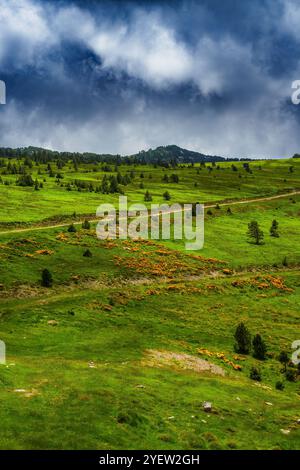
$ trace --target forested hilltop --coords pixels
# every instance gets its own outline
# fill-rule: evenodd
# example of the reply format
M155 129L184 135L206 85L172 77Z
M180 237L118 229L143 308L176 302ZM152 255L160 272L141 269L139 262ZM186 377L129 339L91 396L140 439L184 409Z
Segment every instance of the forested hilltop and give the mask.
M44 163L55 160L69 161L70 160L87 163L100 162L114 163L143 164L152 163L160 165L171 164L175 165L181 163L191 163L233 161L247 161L251 158L224 157L215 155L209 155L181 148L175 145L169 145L167 146L160 146L155 149L143 150L135 154L131 155L122 156L118 154L102 154L87 152L82 153L74 152L61 152L32 146L20 148L8 148L0 147L0 156L8 158L21 158L28 157L37 162Z

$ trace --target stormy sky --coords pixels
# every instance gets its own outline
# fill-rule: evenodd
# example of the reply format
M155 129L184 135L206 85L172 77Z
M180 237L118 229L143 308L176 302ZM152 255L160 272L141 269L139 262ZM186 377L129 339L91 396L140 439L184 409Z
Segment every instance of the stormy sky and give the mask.
M7 89L7 105L0 105L0 145L13 147L32 145L61 150L128 154L161 145L174 144L201 152L226 156L274 157L289 156L300 151L300 107L291 103L292 82L300 79L300 2L296 0L270 0L126 1L82 1L0 0L0 79L5 81Z

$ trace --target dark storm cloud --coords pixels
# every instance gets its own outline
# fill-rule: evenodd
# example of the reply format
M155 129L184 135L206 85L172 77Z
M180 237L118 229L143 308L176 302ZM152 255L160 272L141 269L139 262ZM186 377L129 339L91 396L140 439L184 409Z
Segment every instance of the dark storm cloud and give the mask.
M7 87L7 106L0 106L0 145L12 146L37 145L69 150L121 153L132 153L144 148L171 143L208 153L243 156L258 156L287 155L300 150L299 110L290 104L291 84L293 80L300 79L299 52L300 35L299 31L300 7L295 0L218 1L214 0L161 2L77 1L0 0L0 79L5 80Z

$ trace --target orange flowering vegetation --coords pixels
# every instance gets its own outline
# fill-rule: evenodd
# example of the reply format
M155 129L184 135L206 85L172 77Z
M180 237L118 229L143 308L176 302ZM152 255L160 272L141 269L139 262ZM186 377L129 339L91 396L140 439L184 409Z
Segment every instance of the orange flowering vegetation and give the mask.
M104 248L108 249L112 249L117 247L118 246L116 242L111 240L105 240L103 244Z
M39 249L41 250L37 250L33 253L25 253L24 256L30 258L36 258L35 254L36 255L51 255L55 252L53 250L45 249Z
M68 241L69 239L69 237L64 232L60 232L62 233L59 233L56 237L57 240L62 241Z
M138 254L134 257L126 256L123 257L115 255L114 258L114 263L118 266L133 270L140 274L157 276L164 277L171 277L188 272L195 274L198 271L181 261L174 255L169 255L163 260L160 256L159 260L153 251L146 254Z
M241 288L248 287L263 290L275 288L275 289L286 292L293 292L293 289L286 286L283 278L279 277L276 277L272 275L260 275L247 279L242 279L236 280L232 282L232 286Z
M225 291L223 290L225 289L221 286L220 286L213 284L209 284L205 286L208 291L221 292Z
M145 292L146 294L147 295L151 295L149 296L156 295L160 295L164 292L163 291L162 289L149 289Z
M20 257L23 256L30 258L34 258L36 254L47 254L45 253L40 253L44 250L36 250L37 247L42 245L41 243L34 240L28 238L26 239L12 240L5 244L0 244L0 254L4 254L4 257L8 255L10 256L12 255ZM28 250L35 250L31 252ZM3 250L3 253L1 253L1 250ZM49 252L50 255L50 249Z
M17 242L13 241L9 242L9 244L13 244L16 247L21 247L29 245L37 246L41 244L40 243L31 239L19 239Z
M226 268L222 270L223 274L230 275L232 274L232 270L231 270L227 268Z
M225 265L228 263L225 261L219 260L215 258L206 258L202 256L198 255L190 255L191 258L210 264L218 264Z
M214 357L221 360L223 362L227 364L235 370L240 371L242 370L242 366L233 362L232 360L226 357L225 353L221 352L213 352L208 350L204 348L200 348L196 350L200 355L204 355L210 357ZM240 361L245 359L238 357L240 356L235 355L234 358L236 361Z
M140 274L159 277L174 278L180 275L196 275L205 272L210 272L213 264L215 269L220 269L221 261L193 255L191 256L176 250L172 250L150 240L139 240L128 240L122 241L122 246L127 255L120 256L118 255L114 256L114 263L118 266L123 267L127 269L131 269Z
M36 250L35 253L39 255L50 255L54 253L54 251L52 250L46 249L42 249L40 250Z

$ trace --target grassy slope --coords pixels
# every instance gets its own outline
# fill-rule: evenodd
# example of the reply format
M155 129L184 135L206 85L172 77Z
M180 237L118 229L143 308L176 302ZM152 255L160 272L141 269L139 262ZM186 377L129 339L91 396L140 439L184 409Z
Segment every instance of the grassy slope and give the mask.
M1 429L0 448L174 448L213 449L220 448L299 449L300 428L295 423L299 416L299 383L287 383L284 392L275 390L275 382L282 377L276 356L281 349L289 347L300 336L299 319L299 197L294 203L288 199L235 207L230 217L225 210L213 210L213 216L206 216L206 245L200 255L226 261L227 265L194 258L184 253L182 243L172 241L163 243L173 251L164 253L162 247L145 243L106 243L97 241L92 230L71 235L60 229L1 236L0 247L0 314L0 336L8 347L8 367L0 366L0 403ZM100 195L61 191L65 206L50 201L51 190L57 197L58 189L38 191L0 186L1 190L20 201L21 191L36 196L35 208L12 211L13 200L1 208L4 220L39 220L47 215L39 203L44 204L50 214L68 213L76 207L77 212L90 212L90 199ZM243 367L239 373L215 357L208 359L226 369L226 377L214 376L145 361L148 349L173 351L201 357L198 348L205 348L214 353L221 352ZM274 356L262 363L250 357L245 360L234 360L233 334L236 323L245 320L253 334L260 331ZM263 162L259 175L269 172L273 183L267 184L267 175L242 188L242 197L275 193L283 189L282 172L289 179L288 187L299 187L299 175L289 174L287 162ZM217 190L211 187L213 175L202 177L202 188L207 200L239 197L230 181L233 171L215 169L225 175ZM265 231L265 245L258 247L247 243L245 235L248 220L259 220ZM51 290L39 287L40 271L46 266L53 272L55 283ZM253 364L262 370L263 382L260 387L248 378L250 368ZM281 239L270 239L267 231L274 217L280 222ZM196 198L195 189L189 184L190 193L174 189L174 199ZM161 194L165 188L150 170L154 177L149 184L150 192ZM278 289L263 279L269 273L285 281ZM215 412L208 416L201 407L203 400L212 400ZM89 246L93 258L83 258L82 253ZM179 170L200 178L195 169ZM281 266L284 255L289 259L289 268ZM235 270L229 277L222 272L225 267ZM44 256L36 252L44 248L52 253ZM235 280L246 281L239 288L232 284ZM281 429L290 429L289 435L282 434ZM193 281L188 279L190 273L198 277ZM55 326L48 324L51 319L59 322ZM132 199L138 196L138 191L132 191ZM77 196L82 201L77 209Z
M282 161L267 161L251 163L252 174L247 173L242 167L242 163L235 163L239 171L233 172L229 163L220 164L220 170L214 168L211 172L206 168L199 167L170 170L157 169L147 166L133 168L126 166L120 166L119 170L123 175L132 168L136 175L132 183L124 189L130 203L143 201L144 194L147 189L152 193L154 203L163 203L163 194L167 189L172 197L172 202L210 202L260 196L267 196L295 189L300 189L300 158ZM33 178L41 181L45 178L44 188L37 192L30 188L24 188L13 185L9 187L0 184L1 216L1 222L38 222L44 219L58 215L71 215L75 209L77 214L95 214L98 205L104 202L114 202L118 201L118 196L73 191L69 192L55 183L55 178L49 178L45 165L40 165L41 175L38 176L36 166L32 171ZM84 180L99 186L104 174L97 166L98 172L93 172L87 165L83 165L77 173L67 166L59 172L64 174L63 184L71 182L75 179ZM170 175L175 172L179 177L179 184L162 183L162 177L166 174ZM14 183L16 178L11 175L3 175L2 180ZM292 164L294 168L294 172L290 174L289 169ZM145 189L139 189L142 181ZM142 171L145 178L139 178ZM194 187L195 182L198 186Z

